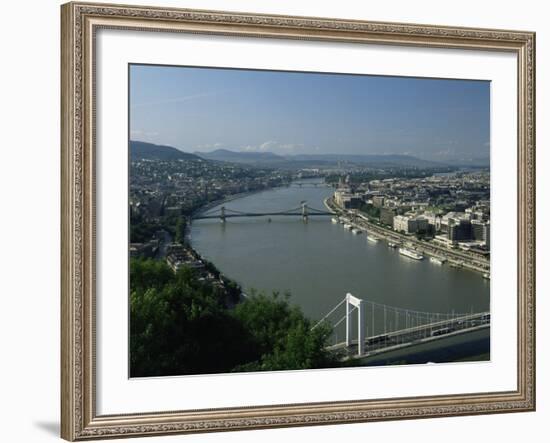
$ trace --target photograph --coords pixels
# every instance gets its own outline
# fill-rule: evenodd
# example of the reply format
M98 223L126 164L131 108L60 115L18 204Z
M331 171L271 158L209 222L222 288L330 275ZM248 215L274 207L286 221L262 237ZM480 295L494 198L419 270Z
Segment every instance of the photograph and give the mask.
M268 435L276 428L308 427L393 421L390 429L421 419L447 429L449 417L531 412L536 410L536 183L536 31L541 23L497 20L493 6L474 17L466 7L460 21L455 7L446 19L436 14L406 16L389 7L389 16L377 16L370 7L355 15L334 4L332 10L258 7L225 11L205 4L201 10L173 5L130 5L71 2L61 5L59 42L60 108L59 218L60 256L60 435L68 441L253 430ZM48 204L41 199L24 199L27 204Z
M227 68L129 63L128 68L128 144L129 378L275 371L324 370L401 365L450 364L491 361L491 81L485 80Z
M264 0L133 0L128 4L102 0L33 0L5 2L2 27L2 161L0 165L3 240L1 405L4 443L114 442L163 443L317 443L401 441L408 443L537 443L545 440L550 416L550 321L549 273L550 253L549 205L550 120L550 32L546 3L532 0L510 5L499 2Z

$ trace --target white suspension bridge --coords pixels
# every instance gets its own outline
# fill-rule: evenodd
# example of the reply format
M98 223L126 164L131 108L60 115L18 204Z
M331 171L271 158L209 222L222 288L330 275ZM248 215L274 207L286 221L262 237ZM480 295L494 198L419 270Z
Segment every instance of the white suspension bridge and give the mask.
M350 359L363 358L390 351L490 327L490 312L466 313L440 313L419 311L394 307L358 298L349 293L340 302L312 327L312 330L327 322L333 329L334 344L327 346L329 350L336 352L344 359ZM345 340L339 342L335 329L345 321ZM329 320L338 310L345 303L345 314L333 323ZM357 311L355 328L353 318L354 311ZM353 337L353 328L356 329L356 338Z

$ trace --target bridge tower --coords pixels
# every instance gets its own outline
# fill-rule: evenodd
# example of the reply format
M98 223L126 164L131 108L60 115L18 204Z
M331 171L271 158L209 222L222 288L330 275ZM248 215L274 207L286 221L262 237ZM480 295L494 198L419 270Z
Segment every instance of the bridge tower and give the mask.
M357 330L358 336L358 356L364 355L365 337L364 310L364 305L362 300L347 292L345 302L346 300L346 346L351 346L351 342L352 340L351 336L352 332L351 325L352 327L351 316L351 306L355 306L358 312L357 316L358 324Z
M307 203L302 203L302 216L304 221L307 222L308 220L308 208Z
M220 215L220 219L222 223L225 223L226 221L225 206L222 206L220 211L221 211Z

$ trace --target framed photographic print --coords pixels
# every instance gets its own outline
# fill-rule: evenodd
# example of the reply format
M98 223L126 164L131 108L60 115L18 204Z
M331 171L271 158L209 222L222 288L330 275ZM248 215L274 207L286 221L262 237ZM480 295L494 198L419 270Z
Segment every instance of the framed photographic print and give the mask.
M524 411L535 409L535 162L535 36L531 32L513 31L81 3L67 3L62 9L62 438L73 440Z

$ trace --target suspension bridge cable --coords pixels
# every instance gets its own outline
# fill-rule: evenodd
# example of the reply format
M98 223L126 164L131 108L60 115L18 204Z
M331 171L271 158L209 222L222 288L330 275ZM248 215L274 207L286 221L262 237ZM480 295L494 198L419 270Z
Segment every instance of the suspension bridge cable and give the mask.
M335 328L342 323L343 320L346 319L347 315L345 315L337 321L333 326L333 328ZM355 306L353 306L351 310L350 308L349 314L350 314L356 310L358 308Z
M472 315L469 313L461 313L459 314L454 312L450 313L439 313L435 312L419 311L401 308L391 306L366 300L364 302L373 306L383 309L384 307L391 310L400 312L405 313L414 314L420 316L425 316L436 315L451 318L459 316L465 316Z
M337 308L341 306L346 300L345 298L341 301L329 312L320 320L311 328L311 330L315 329L318 325L327 319L331 314L337 310Z

